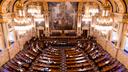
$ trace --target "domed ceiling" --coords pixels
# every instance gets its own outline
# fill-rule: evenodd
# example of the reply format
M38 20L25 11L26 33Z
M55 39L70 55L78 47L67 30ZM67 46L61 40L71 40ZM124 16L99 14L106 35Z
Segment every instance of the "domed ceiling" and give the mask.
M97 3L101 8L103 4L104 5L106 0L0 0L1 7L0 8L1 8L0 11L3 13L11 13L16 11L16 8L20 8L20 6L25 6L30 3L33 2L43 2L44 6L43 4L44 10L48 10L48 4L46 3L51 2L66 2L64 1L76 2L80 3L81 2L89 2L87 1L92 2L93 2ZM128 10L127 9L128 0L108 0L110 5L112 9L112 12L117 13L127 13Z

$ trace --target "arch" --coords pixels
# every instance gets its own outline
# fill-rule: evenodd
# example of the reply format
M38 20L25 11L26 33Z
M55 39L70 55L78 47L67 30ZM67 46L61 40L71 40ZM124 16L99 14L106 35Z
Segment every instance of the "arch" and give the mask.
M1 4L2 8L2 11L3 13L7 13L6 8L9 6L7 6L11 0L6 0Z
M126 8L124 2L123 4L123 0L114 0L117 4L119 8L119 13L126 13Z
M126 14L128 12L127 5L127 4L126 0L123 0L123 2L126 8L125 7L126 10Z
M117 8L115 4L116 2L119 8L119 12L117 13L127 13L127 6L125 1L123 0L109 0L109 4L110 3L112 7L112 11L115 12L117 11ZM16 3L18 0L3 0L1 3L2 8L2 12L5 13L7 13L6 9L7 9L9 1L10 3L11 1L10 8L11 13L12 12L16 9L14 8ZM60 0L23 0L25 5L28 4L28 3L34 1L32 2L42 1L40 2L44 1L48 2L47 1L49 2L50 1L50 2L55 1L60 1ZM103 4L104 2L104 0L91 0L89 1L94 1L98 3L100 6L102 2ZM80 0L71 0L73 1L78 1ZM65 1L66 0L62 0L61 1ZM82 1L86 1L88 0L84 0ZM72 1L70 0L68 0L70 1ZM101 3L100 4L100 2L101 2ZM114 2L115 2L115 3L114 4Z
M12 6L12 10L11 8L12 12L14 12L14 8L17 1L18 0L15 0Z
M30 1L25 2L25 6L30 3L33 2L48 2L46 0L42 1L43 0L30 0L32 1L28 0ZM102 7L102 3L101 3L97 0L92 0L89 2L94 2L98 4L100 7L101 9ZM76 2L78 1L74 1L72 2ZM87 1L82 1L85 2ZM64 2L63 0L62 2ZM50 0L50 2L51 2L51 1ZM80 2L80 1L79 0L79 2Z

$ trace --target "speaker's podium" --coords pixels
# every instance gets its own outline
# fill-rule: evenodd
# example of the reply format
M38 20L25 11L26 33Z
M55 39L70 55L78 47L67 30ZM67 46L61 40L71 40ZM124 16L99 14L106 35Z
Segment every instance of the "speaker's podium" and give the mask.
M75 30L51 30L50 33L50 37L53 38L77 38L77 31Z
M86 29L84 30L83 31L82 36L86 38L88 34L88 30Z

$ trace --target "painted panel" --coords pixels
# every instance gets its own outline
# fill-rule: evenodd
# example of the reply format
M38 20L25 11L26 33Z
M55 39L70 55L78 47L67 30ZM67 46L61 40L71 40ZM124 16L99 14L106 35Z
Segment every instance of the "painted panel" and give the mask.
M67 30L76 29L76 22L77 24L76 20L77 22L76 18L77 19L76 15L77 17L78 3L76 2L50 2L48 3L50 15L50 29L64 30L65 28Z

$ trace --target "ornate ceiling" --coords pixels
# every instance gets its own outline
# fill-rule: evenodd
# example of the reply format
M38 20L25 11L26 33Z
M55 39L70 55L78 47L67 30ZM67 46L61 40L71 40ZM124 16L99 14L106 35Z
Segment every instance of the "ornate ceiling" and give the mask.
M63 2L67 1L74 2L89 2L87 1L92 2L93 2L97 3L101 8L104 3L105 5L105 0L0 0L1 7L0 8L0 12L5 13L10 13L15 12L17 8L19 8L23 6L25 6L30 3L33 2L43 2L44 10L48 10L48 6L47 2ZM127 13L128 10L127 9L128 0L108 0L110 5L112 9L112 12L117 13Z

